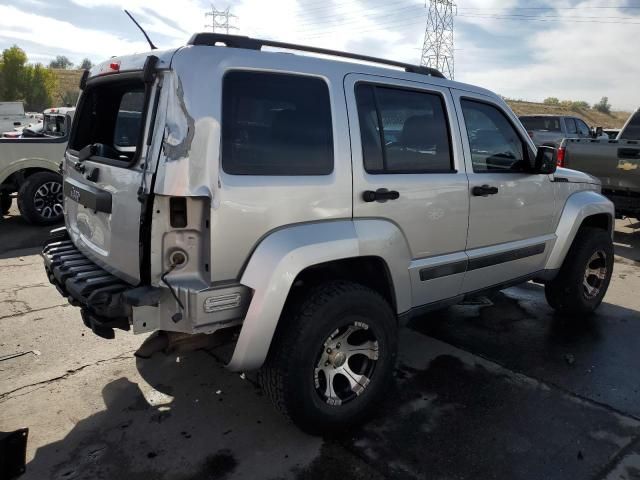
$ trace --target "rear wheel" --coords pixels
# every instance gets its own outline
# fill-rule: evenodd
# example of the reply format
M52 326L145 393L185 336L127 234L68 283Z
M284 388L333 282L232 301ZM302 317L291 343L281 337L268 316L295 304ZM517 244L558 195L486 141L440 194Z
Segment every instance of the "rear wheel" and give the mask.
M1 192L0 193L0 215L4 216L8 214L12 204L12 198L9 192L3 192L5 191Z
M573 315L582 315L592 313L600 304L608 288L613 270L614 256L613 244L609 233L601 229L588 227L580 229L556 278L545 286L545 295L550 306L562 313Z
M63 220L63 192L61 176L53 172L39 172L33 174L27 178L20 188L18 195L18 205L21 215L30 223L40 225L48 225L57 223Z
M280 411L289 417L302 429L310 433L333 432L358 423L371 414L384 396L390 384L397 351L396 318L388 303L376 292L359 284L343 281L338 281L323 285L312 291L305 302L280 326L266 363L257 376L261 385Z

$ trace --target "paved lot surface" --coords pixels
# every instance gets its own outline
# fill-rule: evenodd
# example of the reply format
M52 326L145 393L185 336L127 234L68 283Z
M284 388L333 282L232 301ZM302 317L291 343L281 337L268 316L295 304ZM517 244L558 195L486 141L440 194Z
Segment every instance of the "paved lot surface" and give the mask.
M179 355L157 355L149 360L136 360L132 354L144 338L120 332L113 341L98 339L82 326L78 310L66 304L46 279L36 252L46 229L27 227L18 217L11 217L0 224L0 356L28 352L21 356L0 362L0 431L30 427L27 479L190 479L289 478L312 479L358 478L515 479L640 479L640 226L619 220L616 235L617 263L610 291L596 317L573 323L556 317L545 303L541 287L531 284L506 290L477 305L461 305L421 318L402 331L400 357L394 389L389 392L383 412L366 426L333 438L314 438L301 433L275 412L251 379L225 371L214 352L201 350Z

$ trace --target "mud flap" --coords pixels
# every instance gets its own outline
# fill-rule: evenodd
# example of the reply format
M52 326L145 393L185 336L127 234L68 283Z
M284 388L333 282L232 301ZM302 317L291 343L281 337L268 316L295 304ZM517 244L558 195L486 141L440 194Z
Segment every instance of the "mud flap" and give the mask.
M25 473L26 467L26 451L29 428L23 428L12 432L0 432L0 479L5 480L11 480L16 478Z

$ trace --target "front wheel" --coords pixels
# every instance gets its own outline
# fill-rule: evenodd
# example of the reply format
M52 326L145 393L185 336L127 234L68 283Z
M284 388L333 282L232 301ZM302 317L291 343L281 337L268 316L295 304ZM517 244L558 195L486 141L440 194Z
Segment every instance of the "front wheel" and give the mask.
M614 264L614 252L612 240L608 232L596 228L586 227L580 229L556 278L545 286L545 295L550 306L562 313L572 315L583 315L592 313L600 304L609 286Z
M260 384L279 410L303 430L314 434L332 432L357 424L370 415L388 390L391 381L397 350L396 318L388 303L376 292L359 284L343 281L337 281L322 285L311 292L304 303L280 326L266 362L258 376Z
M62 176L53 172L39 172L31 175L25 180L20 189L18 195L18 205L21 215L30 223L38 225L50 225L62 221L63 217L63 197Z

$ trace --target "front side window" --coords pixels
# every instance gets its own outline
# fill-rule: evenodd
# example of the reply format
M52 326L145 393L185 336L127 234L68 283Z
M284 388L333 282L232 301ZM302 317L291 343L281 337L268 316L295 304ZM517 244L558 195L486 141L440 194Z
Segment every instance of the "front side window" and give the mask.
M233 71L225 75L223 83L222 134L222 168L226 173L238 175L325 175L333 172L333 143L330 98L327 84L320 78L274 73Z
M418 173L449 172L453 171L449 131L442 98L437 94L365 84L359 84L356 88L356 96L362 143L364 166L367 173Z
M77 152L90 145L94 147L95 154L93 159L126 165L130 164L136 157L143 127L143 116L146 95L143 82L134 80L124 81L115 80L89 87L85 90L79 103L73 134L68 148Z
M522 172L527 170L529 166L527 156L527 151L524 143L513 126L502 111L495 106L473 100L463 99L461 104L466 127L474 172Z

